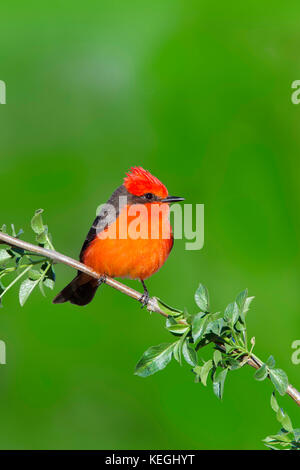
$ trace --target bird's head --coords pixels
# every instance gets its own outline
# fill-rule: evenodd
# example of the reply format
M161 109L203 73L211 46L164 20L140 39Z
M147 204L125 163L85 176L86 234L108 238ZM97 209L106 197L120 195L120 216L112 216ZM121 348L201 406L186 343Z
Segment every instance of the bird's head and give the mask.
M150 203L154 202L167 203L183 201L185 199L181 197L169 196L168 191L164 184L157 178L150 173L149 171L145 170L141 167L132 167L124 179L124 185L128 192L133 195L139 198L141 203Z

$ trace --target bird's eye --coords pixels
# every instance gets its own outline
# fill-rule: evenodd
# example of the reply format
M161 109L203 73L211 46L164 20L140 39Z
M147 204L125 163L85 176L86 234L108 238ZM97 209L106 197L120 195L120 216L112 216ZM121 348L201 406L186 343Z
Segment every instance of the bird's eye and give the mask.
M152 193L146 193L144 196L145 198L149 200L153 199L153 197L154 197Z

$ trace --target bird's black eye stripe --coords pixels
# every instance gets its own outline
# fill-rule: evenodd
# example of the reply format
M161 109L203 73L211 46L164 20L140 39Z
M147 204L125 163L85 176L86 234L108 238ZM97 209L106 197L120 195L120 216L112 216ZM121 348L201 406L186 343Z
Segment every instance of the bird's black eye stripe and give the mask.
M153 199L154 195L151 193L147 193L143 195L145 196L144 197L149 200Z

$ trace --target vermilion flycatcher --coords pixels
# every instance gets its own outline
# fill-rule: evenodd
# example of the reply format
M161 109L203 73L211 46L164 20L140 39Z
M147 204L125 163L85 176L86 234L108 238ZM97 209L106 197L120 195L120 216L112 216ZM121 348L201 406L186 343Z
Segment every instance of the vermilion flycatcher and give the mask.
M86 305L92 300L98 287L105 276L135 279L141 280L144 289L144 293L140 300L144 306L150 297L144 281L160 269L165 262L173 246L173 237L172 230L169 220L169 203L185 200L181 197L169 196L166 188L154 175L140 167L133 167L124 179L124 184L117 188L96 218L87 236L80 253L80 261L104 277L96 280L81 272L54 298L53 303L70 302L77 305ZM141 231L135 230L137 221ZM138 219L136 213L140 214Z

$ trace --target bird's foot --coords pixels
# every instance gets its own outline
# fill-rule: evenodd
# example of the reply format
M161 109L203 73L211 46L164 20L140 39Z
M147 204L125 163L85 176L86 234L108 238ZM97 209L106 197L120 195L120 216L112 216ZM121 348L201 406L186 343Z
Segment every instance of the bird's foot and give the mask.
M103 276L99 277L97 281L98 287L103 283L104 283L106 278L105 275L101 275Z
M148 292L144 292L144 294L140 297L139 301L140 301L142 305L141 308L143 308L148 305L149 299L150 301L150 297Z

